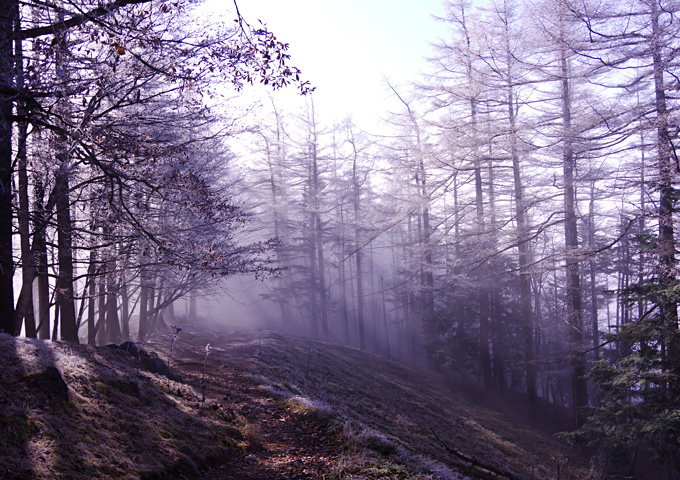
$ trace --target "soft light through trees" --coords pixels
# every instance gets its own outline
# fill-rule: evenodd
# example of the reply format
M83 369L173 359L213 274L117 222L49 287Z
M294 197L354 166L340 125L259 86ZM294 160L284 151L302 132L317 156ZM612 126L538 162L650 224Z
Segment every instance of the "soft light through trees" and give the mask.
M216 27L194 23L194 28L187 28L192 2L119 1L108 4L64 1L47 6L3 2L2 103L4 110L1 135L5 148L0 153L3 168L1 214L3 251L0 329L17 335L25 325L26 334L47 336L51 320L63 340L77 342L86 302L90 339L117 341L128 329L129 310L119 315L119 292L126 309L129 305L129 284L149 269L154 272L152 285L142 280L139 296L149 295L140 310L152 315L148 327L152 330L161 310L202 281L204 289L213 277L242 273L269 274L279 269L269 262L268 253L276 243L273 239L244 243L237 230L249 215L236 204L220 179L209 179L211 163L230 155L217 147L232 120L210 115L208 99L219 85L240 88L257 81L278 88L294 83L305 93L310 90L295 68L288 65L287 45L276 40L265 28L253 28L238 15L236 25ZM12 241L13 196L12 189L12 140L16 123L19 201L16 208L21 239L23 286L14 308ZM38 326L33 315L32 286L38 276ZM159 276L161 271L167 272L176 282ZM99 323L95 324L93 306L99 311ZM100 301L93 303L98 284ZM48 263L50 257L58 259L55 266ZM214 155L206 162L208 148Z
M473 378L488 392L514 390L525 393L529 410L540 417L549 403L569 410L573 422L592 440L607 438L608 419L599 430L588 408L603 402L602 418L616 418L615 402L623 399L631 410L644 412L646 425L668 440L675 429L672 419L654 414L651 384L670 392L677 387L677 318L674 214L675 156L674 140L675 110L677 28L674 2L631 2L503 1L473 2L447 1L445 21L452 35L435 48L432 73L418 85L419 97L409 97L402 86L386 85L401 110L386 117L393 134L376 137L369 152L375 159L357 194L355 173L345 184L338 180L356 169L356 148L344 155L337 139L347 135L341 126L330 129L326 148L337 152L324 179L330 186L322 223L346 227L322 242L326 259L342 259L327 283L329 333L342 331L345 343L356 337L361 348L386 353L382 345L398 345L401 359L425 358L412 347L423 344L430 360ZM356 230L364 198L384 215L377 228ZM641 376L612 390L614 379L621 378L641 355L651 368ZM371 257L382 281L380 289L362 260ZM382 315L371 314L370 304L380 304ZM617 439L617 446L632 452L633 446ZM385 329L388 343L375 333ZM345 195L330 194L344 187ZM617 284L618 295L607 292ZM389 166L384 176L379 165Z
M678 68L680 4L674 0L581 1L533 0L447 1L443 19L450 35L433 48L430 73L413 86L385 83L395 111L385 113L380 135L360 130L351 119L329 124L310 98L299 111L284 111L273 98L244 115L218 104L220 89L257 82L277 88L293 83L305 94L310 88L288 64L287 48L262 26L252 28L242 17L228 27L186 22L192 2L141 0L82 5L64 0L57 6L0 0L3 30L12 34L0 39L0 247L0 329L45 338L60 327L63 340L78 341L84 325L91 345L136 336L142 340L172 314L173 301L217 285L222 277L243 273L267 277L261 296L281 329L451 371L492 395L520 394L534 419L565 415L578 431L571 436L634 460L638 442L646 442L677 473L680 346L677 300ZM133 312L140 330L129 331ZM11 285L21 283L18 297Z

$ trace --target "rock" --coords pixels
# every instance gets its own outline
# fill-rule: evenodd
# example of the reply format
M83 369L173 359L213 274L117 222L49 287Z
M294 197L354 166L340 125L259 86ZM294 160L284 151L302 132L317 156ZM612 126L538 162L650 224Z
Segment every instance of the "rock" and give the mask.
M151 357L147 358L142 358L142 363L150 372L159 374L167 377L172 380L179 381L179 377L173 374L170 370L168 366L162 359L155 357Z
M255 463L257 460L255 456L251 454L245 457L245 461L249 462L250 463Z
M139 359L153 357L151 356L157 357L157 354L150 354L143 349L137 346L134 342L126 341L115 347L119 350L123 351Z
M193 461L188 457L184 455L181 455L178 460L177 465L178 469L188 475L194 477L201 477L201 473L199 469Z
M128 353L133 356L138 357L140 356L140 350L135 343L134 343L130 341L127 341L122 343L116 348L119 350Z
M54 366L48 366L44 371L31 373L26 377L28 382L32 383L38 388L49 395L68 400L68 388L61 375L60 371Z
M143 365L147 367L147 369L153 373L157 373L162 375L169 376L170 372L169 368L166 363L162 360L158 358L147 358L142 361Z

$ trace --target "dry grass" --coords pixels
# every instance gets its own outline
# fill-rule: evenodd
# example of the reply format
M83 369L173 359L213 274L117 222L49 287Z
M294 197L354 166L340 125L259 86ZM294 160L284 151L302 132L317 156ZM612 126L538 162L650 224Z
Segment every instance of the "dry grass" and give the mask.
M174 383L163 377L140 370L137 361L125 354L105 348L96 349L59 343L15 338L2 334L0 338L0 363L3 367L0 392L0 464L7 479L92 479L181 478L188 457L199 461L233 455L233 441L220 433L223 422L206 414L208 407L198 402L196 393L190 386ZM40 371L51 365L58 367L69 389L69 400L58 399L26 382L28 374Z
M451 449L521 478L556 479L557 467L572 480L591 478L586 460L571 448L538 429L527 426L521 420L467 400L443 377L430 371L413 368L353 349L280 335L270 335L259 340L254 373L267 388L289 394L291 408L325 411L324 421L335 435L339 429L342 440L353 448L345 458L345 478L486 478L494 477L482 469L474 468L447 452L431 433L432 428ZM335 417L332 422L328 417L331 412Z
M541 431L498 411L467 400L441 376L425 370L415 369L352 349L278 335L220 335L188 327L178 338L173 354L173 365L188 383L175 382L140 369L139 360L114 350L0 336L0 433L0 474L2 479L119 479L190 478L200 470L203 478L278 479L298 478L335 480L386 479L451 480L497 478L482 469L474 468L452 455L434 438L431 428L454 450L525 479L556 479L557 464L561 466L562 479L590 479L580 455ZM28 381L26 376L53 364L60 370L69 388L68 400L52 398ZM167 359L172 338L169 334L144 347ZM214 347L203 376L204 347L208 341Z

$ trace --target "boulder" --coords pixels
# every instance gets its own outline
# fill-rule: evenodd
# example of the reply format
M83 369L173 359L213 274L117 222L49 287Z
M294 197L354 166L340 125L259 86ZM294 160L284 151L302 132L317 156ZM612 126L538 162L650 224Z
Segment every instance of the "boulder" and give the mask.
M179 377L173 374L170 370L168 366L162 359L155 357L151 357L147 358L142 358L141 362L150 372L159 374L167 377L172 380L178 381Z
M31 373L26 377L27 381L45 393L51 396L68 400L68 388L59 370L54 366L48 366L43 371Z
M143 349L138 347L135 343L130 341L122 342L119 346L116 346L118 350L123 351L131 355L140 359L143 358L148 358L152 356Z

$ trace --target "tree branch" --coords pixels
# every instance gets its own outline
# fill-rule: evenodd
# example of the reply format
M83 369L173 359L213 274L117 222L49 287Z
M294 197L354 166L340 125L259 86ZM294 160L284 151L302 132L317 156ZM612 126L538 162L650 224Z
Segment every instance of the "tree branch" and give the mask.
M13 38L22 40L31 38L35 38L46 35L55 34L83 24L95 19L109 14L114 11L129 5L133 5L140 4L149 3L153 0L115 0L115 1L84 13L72 16L68 20L56 22L50 25L25 30L21 30L14 33Z

